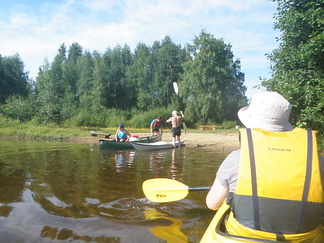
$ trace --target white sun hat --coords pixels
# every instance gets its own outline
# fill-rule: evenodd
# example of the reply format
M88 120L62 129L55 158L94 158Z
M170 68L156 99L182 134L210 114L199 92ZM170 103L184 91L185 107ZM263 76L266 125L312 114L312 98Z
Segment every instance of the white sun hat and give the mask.
M173 116L178 114L178 112L176 111L172 111L172 114Z
M278 132L285 131L289 131L293 129L293 128L289 122L289 118L291 110L291 106L289 102L282 96L276 92L262 92L255 94L252 98L249 106L241 108L238 112L238 117L245 127L250 128L259 128L270 131Z

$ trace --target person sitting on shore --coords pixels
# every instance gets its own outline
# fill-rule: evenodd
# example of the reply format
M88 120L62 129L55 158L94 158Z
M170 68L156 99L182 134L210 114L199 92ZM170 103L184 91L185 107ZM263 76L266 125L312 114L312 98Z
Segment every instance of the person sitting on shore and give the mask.
M177 111L173 111L172 113L172 117L165 121L168 123L170 122L172 125L172 133L173 145L175 149L176 147L176 140L177 140L179 148L181 147L180 139L181 135L181 131L180 122L184 117L184 113L181 111L180 110L181 116L178 116L178 112Z
M128 142L131 136L131 134L125 129L123 124L119 124L121 125L118 125L118 128L115 135L115 141L122 142Z

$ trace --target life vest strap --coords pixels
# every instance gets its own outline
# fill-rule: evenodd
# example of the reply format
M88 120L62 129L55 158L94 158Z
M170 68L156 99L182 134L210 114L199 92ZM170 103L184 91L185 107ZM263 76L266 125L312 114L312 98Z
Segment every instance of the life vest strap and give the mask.
M284 235L279 233L276 233L276 241L282 242L286 241L286 239Z
M312 171L312 163L313 157L312 159L313 143L313 138L311 130L307 130L307 149L306 174L304 183L304 187L301 206L299 219L296 232L298 233L302 232L303 225L305 222L307 211L307 201L309 193Z
M260 222L259 207L258 196L257 185L256 168L254 152L254 148L253 144L252 133L250 128L248 128L247 131L247 137L249 150L250 162L251 173L252 193L253 206L254 220L254 226L256 230L261 230Z

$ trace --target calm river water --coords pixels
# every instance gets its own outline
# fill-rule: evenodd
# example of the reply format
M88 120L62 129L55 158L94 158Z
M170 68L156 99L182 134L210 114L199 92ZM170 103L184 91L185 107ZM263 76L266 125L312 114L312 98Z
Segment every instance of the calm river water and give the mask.
M146 179L161 177L176 179L190 186L210 186L220 163L228 153L195 148L184 147L180 149L163 150L151 152L141 152L133 150L99 150L99 144L52 141L16 140L0 139L0 242L34 242L146 242L150 243L159 242L199 242L214 213L205 207L205 197L207 192L192 192L184 199L180 201L160 204L153 203L146 199L142 191L141 185Z

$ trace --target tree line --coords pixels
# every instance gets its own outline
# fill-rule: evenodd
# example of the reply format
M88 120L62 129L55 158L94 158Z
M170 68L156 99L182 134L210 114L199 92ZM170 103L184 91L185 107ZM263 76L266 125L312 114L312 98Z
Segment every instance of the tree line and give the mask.
M156 116L161 116L167 118L172 110L185 110L188 124L196 124L219 123L229 120L235 120L237 110L247 102L245 95L244 76L240 68L240 61L234 58L230 45L203 30L191 43L183 47L174 43L168 35L161 41L155 41L151 47L139 42L133 53L127 45L108 48L104 53L84 51L78 43L74 43L67 48L63 43L51 63L47 59L40 68L35 82L28 82L28 75L23 69L23 64L18 55L11 57L1 57L0 69L6 70L0 73L1 77L0 83L4 88L0 94L0 111L3 115L26 122L33 121L39 124L50 123L60 124L69 123L74 125L91 126L115 126L121 122L137 127L147 127L148 121ZM177 82L180 92L177 96L173 89L173 82ZM15 68L11 73L6 71Z
M28 76L18 55L10 57L0 57L0 115L26 121L34 121L38 123L54 123L61 124L69 121L77 125L96 125L100 126L115 125L122 121L131 121L130 125L136 127L147 126L148 120L156 116L168 117L171 110L185 109L186 119L191 125L220 123L227 120L236 120L237 110L246 104L244 74L240 69L240 60L234 58L230 45L203 30L192 42L183 47L172 42L168 35L161 41L155 41L151 47L139 42L133 53L127 45L107 49L104 53L84 51L80 44L74 43L68 48L63 44L52 62L46 61L40 68L36 82L28 82ZM271 63L272 78L263 79L261 85L267 89L281 93L292 105L291 123L296 126L318 130L320 136L324 142L324 21L323 0L271 0L278 4L274 26L282 32L278 39L279 47L267 55ZM173 92L172 82L177 82L180 88L178 96Z
M281 31L281 35L278 39L280 46L267 56L271 62L272 79L262 81L263 86L270 90L276 91L282 94L292 105L291 121L293 125L319 131L319 137L324 142L324 44L324 0L272 0L278 3L278 7L275 16L275 28Z

